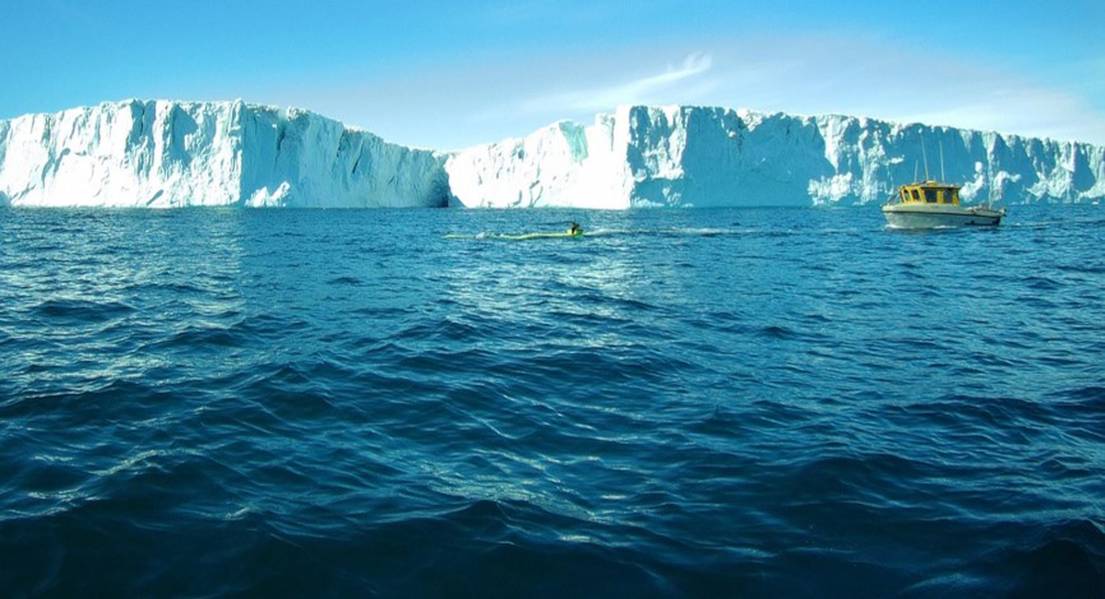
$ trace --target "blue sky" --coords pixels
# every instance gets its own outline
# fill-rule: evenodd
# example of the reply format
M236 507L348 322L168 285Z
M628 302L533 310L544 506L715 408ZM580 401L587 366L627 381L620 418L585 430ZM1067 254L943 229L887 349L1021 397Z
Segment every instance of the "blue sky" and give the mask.
M166 2L43 0L3 0L0 9L0 118L128 98L229 99L308 108L405 144L446 149L522 135L562 117L590 123L594 114L624 103L693 103L805 114L844 113L1105 143L1105 40L1098 30L1105 21L1105 2L1073 0L1055 5L1017 0L1001 2L807 2L677 1L593 2L530 0L491 2L216 1Z

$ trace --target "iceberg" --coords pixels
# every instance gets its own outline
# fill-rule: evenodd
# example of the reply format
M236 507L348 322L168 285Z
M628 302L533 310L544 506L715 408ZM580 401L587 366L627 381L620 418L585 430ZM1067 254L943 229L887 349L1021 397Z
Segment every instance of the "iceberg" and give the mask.
M591 208L848 205L884 202L900 184L912 182L917 171L923 176L925 153L931 177L940 176L939 154L943 155L944 180L963 184L962 197L969 202L1085 201L1105 196L1105 147L919 124L902 125L868 118L831 115L811 117L694 106L624 106L609 114L599 114L590 126L563 121L524 137L466 149L450 156L445 165L456 204L474 207L574 206Z
M347 128L340 123L303 110L268 107L238 102L131 101L68 110L55 114L35 114L0 122L0 205L55 206L304 206L327 207L444 206L449 202L448 185L443 168L445 155L388 143L368 132Z
M525 136L448 153L408 148L310 112L235 102L130 101L0 120L0 206L195 206L432 207L566 207L593 208L852 205L884 202L898 186L924 174L925 155L930 176L964 185L960 196L969 202L1080 202L1105 198L1105 146L837 115L805 116L692 106L624 106L596 116L590 126L563 120Z

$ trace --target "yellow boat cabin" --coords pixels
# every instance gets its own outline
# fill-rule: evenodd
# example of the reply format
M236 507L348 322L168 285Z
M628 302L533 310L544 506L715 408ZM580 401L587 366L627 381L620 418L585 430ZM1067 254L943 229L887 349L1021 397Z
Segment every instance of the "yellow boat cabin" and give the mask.
M959 186L944 184L931 180L900 186L898 201L903 204L928 204L959 205Z
M998 225L1005 214L1005 209L996 210L988 206L961 206L959 193L962 186L930 180L899 186L897 196L892 196L889 203L883 205L882 210L890 226L894 228L937 228L967 225Z

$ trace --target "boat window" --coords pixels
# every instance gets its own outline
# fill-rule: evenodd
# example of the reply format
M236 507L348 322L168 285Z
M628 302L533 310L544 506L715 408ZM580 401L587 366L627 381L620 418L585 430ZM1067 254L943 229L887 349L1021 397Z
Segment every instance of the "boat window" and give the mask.
M913 200L918 201L920 200L919 193L918 195L918 190L914 189L911 192Z
M900 193L902 201L908 201L909 199L908 190L907 190L902 189Z
M949 198L951 199L947 200L951 203L958 203L959 199L958 197L958 193L956 190L952 190L949 194Z
M924 189L925 201L928 203L937 203L937 195L936 190L932 189Z

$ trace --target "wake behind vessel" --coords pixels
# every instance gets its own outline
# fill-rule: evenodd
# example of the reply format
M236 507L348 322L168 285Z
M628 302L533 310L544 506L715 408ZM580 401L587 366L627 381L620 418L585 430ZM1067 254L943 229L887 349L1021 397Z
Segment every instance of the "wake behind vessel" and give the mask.
M538 232L536 233L530 233L514 235L506 234L495 236L495 238L516 241L522 241L540 239L573 238L581 237L583 233L557 232Z
M573 239L580 238L584 235L584 230L578 223L570 222L570 226L566 231L558 232L538 232L515 234L482 233L474 237L477 239L494 239L516 241L523 241L545 239L555 239L562 238ZM454 234L446 234L445 239L462 239L473 238L469 236Z
M518 240L549 239L552 238L575 238L582 237L583 233L582 227L574 221L569 223L569 227L567 231L561 232L541 232L516 235L500 235L499 239Z

